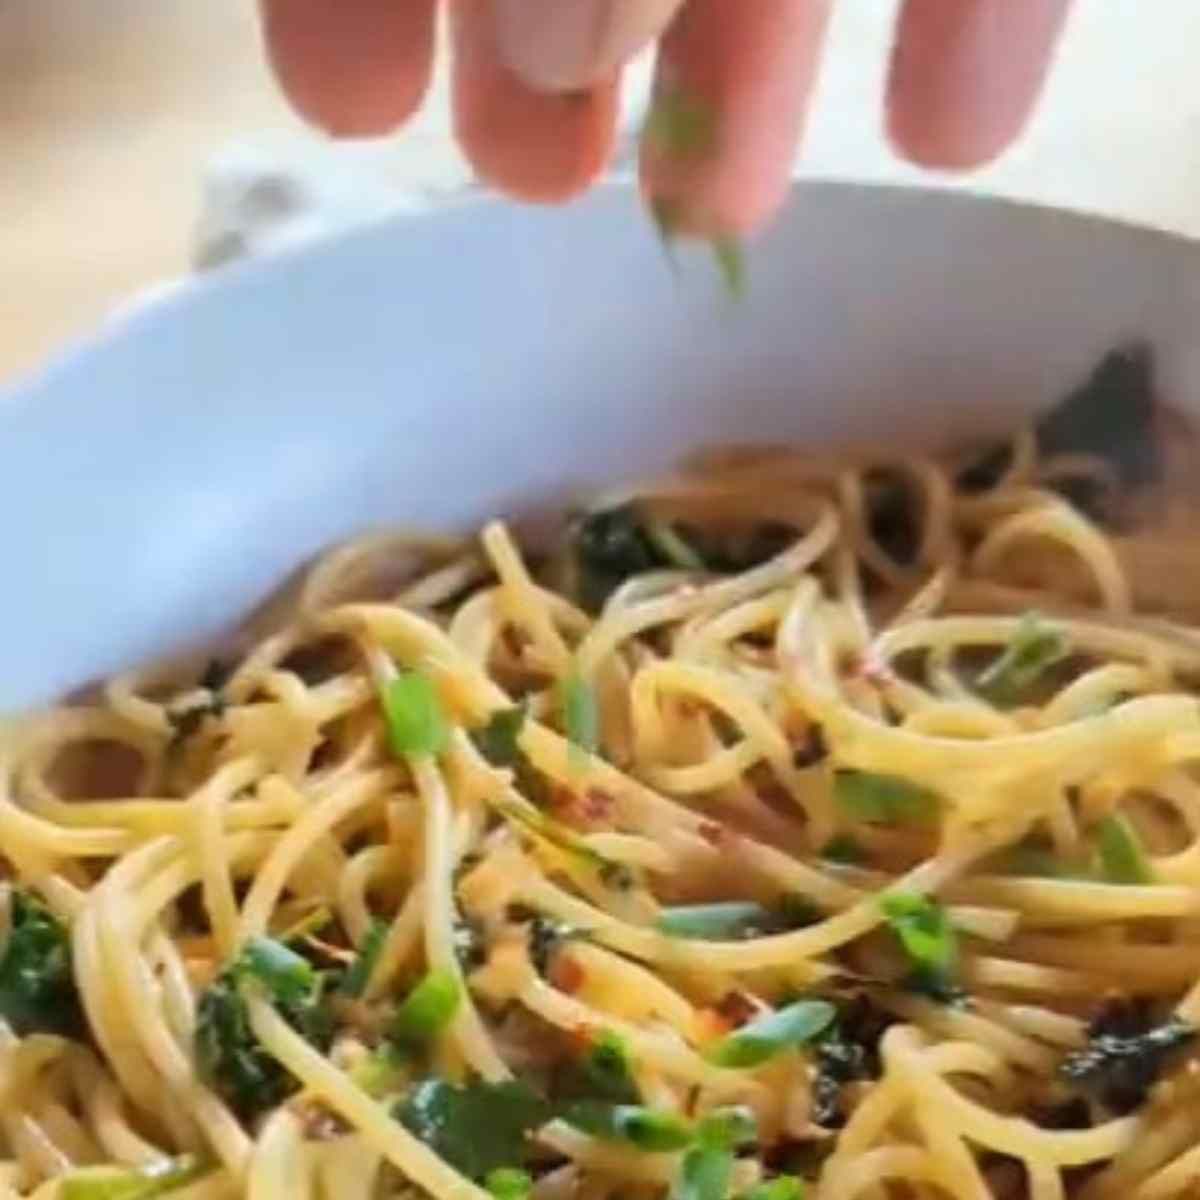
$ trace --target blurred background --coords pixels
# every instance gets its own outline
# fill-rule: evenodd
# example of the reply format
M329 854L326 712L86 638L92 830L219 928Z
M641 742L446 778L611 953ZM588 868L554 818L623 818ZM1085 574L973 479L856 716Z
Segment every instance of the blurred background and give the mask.
M444 79L417 124L382 144L336 149L300 125L283 103L261 60L253 0L0 0L0 130L4 167L0 174L0 379L28 368L144 290L188 274L192 264L206 172L243 146L287 145L288 168L335 181L341 171L378 177L382 194L410 184L426 192L460 184L468 175L450 142ZM1194 59L1200 43L1200 4L1195 0L1077 0L1048 93L1026 138L997 165L967 180L934 181L1101 213L1200 235L1200 76ZM811 175L912 182L918 174L895 160L880 137L878 103L895 0L840 0L801 169ZM296 146L304 147L303 166L296 166Z

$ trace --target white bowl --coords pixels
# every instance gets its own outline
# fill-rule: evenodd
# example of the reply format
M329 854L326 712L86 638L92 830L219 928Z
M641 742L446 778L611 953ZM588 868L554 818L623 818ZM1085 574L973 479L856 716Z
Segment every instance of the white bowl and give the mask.
M886 438L940 442L1003 427L1078 381L1109 346L1138 334L1156 346L1166 396L1185 407L1200 397L1200 362L1191 344L1200 314L1200 249L1179 239L1039 209L928 192L808 184L749 257L749 294L731 303L707 261L673 275L629 187L611 187L564 211L525 210L490 201L419 219L404 219L266 263L233 270L131 318L0 402L0 512L5 536L0 571L0 709L40 702L79 682L223 629L301 560L349 532L391 521L445 528L663 465L695 445L734 440Z

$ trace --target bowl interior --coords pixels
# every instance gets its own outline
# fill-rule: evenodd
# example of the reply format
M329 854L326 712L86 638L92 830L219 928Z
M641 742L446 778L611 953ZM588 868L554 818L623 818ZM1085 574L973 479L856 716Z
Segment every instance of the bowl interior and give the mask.
M661 467L698 444L784 439L943 442L1011 426L1020 414L1062 394L1113 344L1137 335L1155 344L1167 398L1184 406L1200 397L1200 364L1189 342L1200 311L1200 253L1182 240L1061 213L965 197L844 185L803 185L773 231L748 253L748 294L738 302L726 297L706 255L671 268L629 187L613 186L564 211L529 211L490 201L420 219L405 218L271 262L231 270L128 320L0 402L0 511L6 513L0 709L40 702L81 681L222 630L301 560L349 532L390 522L443 529Z

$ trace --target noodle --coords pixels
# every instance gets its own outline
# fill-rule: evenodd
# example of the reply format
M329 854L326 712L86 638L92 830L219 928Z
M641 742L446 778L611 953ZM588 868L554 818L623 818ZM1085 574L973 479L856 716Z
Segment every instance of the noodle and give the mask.
M1192 1039L1200 1011L1200 653L1200 598L1141 577L1147 542L1188 555L1195 509L1171 500L1186 464L1180 446L1157 442L1158 474L1062 440L1062 419L1031 428L972 464L871 451L819 456L780 450L708 455L668 479L606 499L544 554L493 520L478 541L376 533L333 551L263 611L228 663L172 662L117 678L87 698L13 723L0 745L0 1197L373 1200L400 1198L795 1200L801 1178L819 1199L1185 1197L1200 1188L1200 1063Z

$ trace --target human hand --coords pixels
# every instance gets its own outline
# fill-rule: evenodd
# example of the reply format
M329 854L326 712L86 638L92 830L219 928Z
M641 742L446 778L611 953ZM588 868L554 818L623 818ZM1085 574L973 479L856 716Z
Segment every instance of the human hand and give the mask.
M675 231L711 237L741 236L765 222L784 199L819 61L820 47L832 0L447 0L452 40L454 128L459 143L481 179L521 199L560 202L586 188L606 166L614 146L620 66L652 40L661 37L653 109L641 149L642 190ZM899 21L886 96L887 126L892 143L909 160L931 168L966 169L992 159L1018 134L1034 103L1071 0L905 0ZM433 59L436 0L261 0L270 56L289 98L304 116L338 136L383 134L413 114L427 89Z

